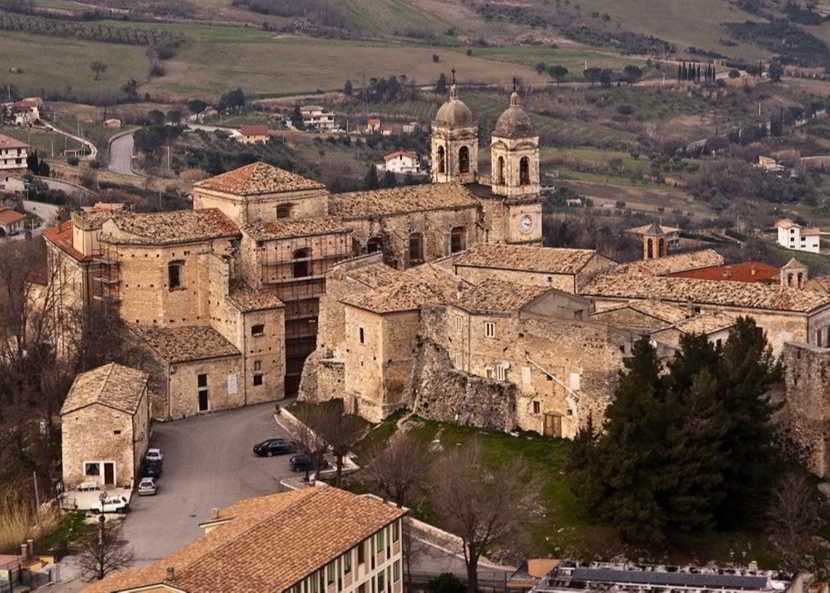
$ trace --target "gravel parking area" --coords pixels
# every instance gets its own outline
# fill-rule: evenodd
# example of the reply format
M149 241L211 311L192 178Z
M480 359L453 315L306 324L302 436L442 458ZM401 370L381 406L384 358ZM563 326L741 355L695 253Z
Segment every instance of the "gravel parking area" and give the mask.
M135 567L159 559L196 539L201 533L198 524L210 518L213 508L223 508L243 499L274 493L281 490L280 480L295 475L289 468L289 455L263 459L252 454L252 446L268 437L287 437L273 420L274 405L270 403L229 411L216 413L155 425L151 446L161 448L164 454L163 473L159 481L159 493L155 496L133 496L130 511L124 523L123 537L133 549Z

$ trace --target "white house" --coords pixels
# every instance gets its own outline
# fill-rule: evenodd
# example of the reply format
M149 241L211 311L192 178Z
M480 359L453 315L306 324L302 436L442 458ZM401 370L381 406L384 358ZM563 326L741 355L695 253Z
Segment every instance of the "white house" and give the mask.
M379 167L379 169L398 174L408 174L406 173L416 174L420 173L420 162L417 154L413 152L398 151L384 156L385 163Z
M300 108L300 112L305 126L320 131L329 131L335 129L335 116L333 112L329 111L325 111L323 107L315 105L308 105Z
M13 138L0 134L0 173L13 171L14 172L24 172L27 168L27 158L30 146L23 142Z
M821 229L813 227L804 227L796 223L789 219L781 219L776 224L778 235L778 244L789 249L818 253L820 252L820 239Z

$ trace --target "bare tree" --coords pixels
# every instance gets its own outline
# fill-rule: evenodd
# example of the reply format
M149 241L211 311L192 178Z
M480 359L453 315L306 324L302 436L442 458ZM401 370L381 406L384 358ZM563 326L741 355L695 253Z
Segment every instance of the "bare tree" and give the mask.
M364 467L364 477L371 484L386 498L396 503L399 507L404 505L422 486L432 461L432 455L427 446L407 433L395 433L385 445L381 445L374 451L370 462Z
M830 573L830 561L825 550L813 538L825 523L822 514L822 507L817 490L803 473L793 473L782 476L774 490L767 516L767 523L771 542L781 555L782 567L795 572L803 571L812 573L821 579L827 578Z
M491 552L497 547L515 550L523 544L522 537L533 523L541 505L541 490L526 463L513 461L510 465L490 465L486 463L480 442L474 441L465 446L449 451L434 464L429 489L431 508L439 520L439 525L461 538L466 566L468 592L476 593L478 586L477 568L481 557Z
M365 423L357 416L343 413L342 401L338 402L331 402L316 406L315 411L308 416L306 421L310 428L315 431L324 442L328 444L336 461L336 472L334 484L340 486L344 458L361 438L365 432Z
M322 415L321 406L315 406L310 408L301 417L303 424L294 431L294 438L300 451L311 460L311 468L306 470L305 480L309 481L312 469L315 473L323 466L325 454L329 445L313 427L322 423L320 416Z
M102 580L105 576L126 566L131 562L133 556L131 551L126 548L124 542L120 539L121 525L112 521L106 522L105 518L102 514L98 519L97 529L83 538L80 544L79 564L84 577L87 581Z
M103 73L107 72L108 65L102 62L98 61L90 62L90 68L93 72L95 76L94 75L94 80L98 81Z

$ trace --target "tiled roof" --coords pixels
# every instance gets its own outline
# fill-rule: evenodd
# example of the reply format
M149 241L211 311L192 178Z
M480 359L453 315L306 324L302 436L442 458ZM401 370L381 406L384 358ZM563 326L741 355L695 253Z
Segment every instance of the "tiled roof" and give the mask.
M217 176L197 182L193 187L223 192L243 196L248 196L319 189L325 189L324 185L296 174L261 162L257 162Z
M830 276L824 276L822 277L813 278L804 283L804 289L811 292L815 292L825 294L830 294Z
M149 375L144 372L114 363L110 363L76 376L63 405L61 413L66 414L94 403L99 403L130 414L135 413L140 402L148 381Z
M279 593L316 571L405 514L403 510L371 497L353 494L333 487L319 486L239 502L222 512L218 519L231 519L226 523L220 524L188 546L149 566L113 574L85 588L83 593L111 593L128 591L163 583L187 593ZM173 570L173 580L168 580L168 568Z
M454 260L454 265L476 267L490 267L494 268L558 274L576 274L597 254L595 250L554 248L497 244L481 244L474 246Z
M24 142L8 136L0 134L0 149L30 148L29 145Z
M673 324L681 321L687 318L689 314L686 308L654 300L633 300L629 302L615 307L603 309L597 312L593 315L598 316L606 317L615 312L621 311L625 309L630 309L651 317L666 324Z
M117 244L134 244L157 245L186 243L224 237L233 237L239 234L238 228L219 209L186 210L143 214L128 213L112 217L110 223L118 230L115 234L109 232L109 226L106 222L100 237L101 241ZM106 213L111 215L116 213Z
M275 295L262 291L255 290L251 288L246 284L238 283L231 287L228 297L228 301L241 311L245 312L261 310L267 310L279 308L284 308L285 304Z
M693 270L672 274L672 276L679 277L704 279L713 280L729 280L741 282L759 282L773 280L777 280L780 272L779 268L763 263L757 262L743 262L737 264L718 266Z
M505 314L514 312L545 293L551 291L551 288L544 286L523 285L497 279L491 277L465 293L453 303L457 306L471 313L484 314Z
M581 293L587 296L594 296L633 299L656 299L673 302L706 304L781 311L809 312L817 308L830 304L830 296L789 288L752 283L690 279L686 278L624 274L607 274L594 279L582 289Z
M306 219L283 219L272 222L257 223L244 227L244 232L253 239L258 241L296 237L332 234L333 233L349 233L353 230L346 226L338 218L308 218Z
M25 215L12 209L4 208L0 210L0 225L5 225L14 223L25 219Z
M409 277L416 281L428 284L435 289L439 290L444 294L447 301L454 299L463 291L472 287L471 283L455 275L438 265L432 263L428 263L406 270L405 274Z
M346 276L371 288L377 288L390 285L400 281L404 278L403 272L397 270L383 263L375 263L352 270L348 271Z
M73 242L73 221L67 221L55 227L51 227L44 230L42 234L43 237L62 251L74 259L79 262L92 260L92 256L86 256L74 247Z
M626 233L643 236L653 225L653 223L641 226L625 229ZM664 225L660 225L660 227L664 233L669 234L675 233L679 233L682 229L675 227L668 226Z
M403 151L395 151L397 152L390 153L384 156L384 160L388 161L398 157L406 157L417 160L417 155L415 152Z
M722 265L726 262L722 256L710 248L704 250L684 253L643 261L639 261L620 265L613 269L611 273L620 274L637 274L661 276L692 270Z
M128 214L128 213L122 210L104 209L91 209L72 213L72 221L77 227L86 230L99 230L105 222L114 218Z
M212 327L202 326L189 326L173 328L162 328L134 325L130 328L164 360L169 363L193 361L240 354L239 350Z
M780 220L776 222L776 227L780 227L786 229L796 226L800 226L790 219L785 218Z
M732 327L736 321L734 317L724 313L718 312L713 312L694 316L680 322L673 327L685 333L703 333L707 334Z
M801 236L820 236L822 232L820 228L816 227L812 227L808 228L806 227L802 227L800 232Z
M419 212L428 210L477 207L478 203L467 189L458 184L426 184L371 191L337 194L329 197L329 211L332 215L347 218L373 217L403 213Z
M416 309L428 304L439 304L447 302L447 294L439 288L420 282L414 281L409 278L405 278L401 281L366 292L348 296L340 301L346 304L380 314L409 311Z
M239 130L243 136L267 136L269 131L267 126L261 125L250 125L248 126L241 126Z

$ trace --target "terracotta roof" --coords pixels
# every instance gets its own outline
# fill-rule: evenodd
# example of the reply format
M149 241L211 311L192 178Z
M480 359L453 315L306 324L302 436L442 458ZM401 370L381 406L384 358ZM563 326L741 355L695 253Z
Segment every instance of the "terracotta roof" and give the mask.
M403 213L419 212L437 209L467 208L478 207L478 202L466 188L457 184L425 184L372 191L336 194L329 197L329 212L334 216L349 218L373 217Z
M173 328L163 328L131 325L132 331L148 345L159 354L162 359L169 363L175 363L214 358L241 354L239 350L216 330L211 327L203 326L189 326Z
M62 251L74 259L79 262L92 261L92 256L86 256L74 247L73 242L73 221L66 221L58 226L45 229L42 234L43 237Z
M247 126L241 126L239 130L243 136L267 136L269 132L268 127L263 125L251 125Z
M375 263L346 272L346 276L371 288L377 288L390 285L400 281L404 278L403 273L383 263Z
M465 293L455 300L454 305L471 313L482 314L507 314L512 313L544 294L553 289L543 286L523 285L494 278L490 278Z
M102 209L87 210L72 212L72 222L79 228L85 230L99 230L105 222L114 218L128 214L127 212L122 210Z
M415 152L403 151L398 151L385 155L384 158L387 161L399 157L408 157L412 159L417 160L417 155Z
M115 244L136 244L155 245L187 243L225 237L233 237L239 234L238 227L218 209L187 210L142 214L126 213L113 217L103 225L99 240ZM112 215L117 213L110 212L106 215Z
M772 280L778 280L780 272L779 268L764 263L756 262L744 262L736 264L712 267L675 273L671 276L712 280L729 280L741 282L762 282Z
M405 514L403 510L372 497L357 495L330 486L318 486L239 502L222 512L218 520L231 519L213 528L210 532L164 559L145 567L113 574L85 588L83 593L115 593L163 583L187 593L224 593L281 592L313 573ZM173 579L168 581L168 567L173 569Z
M145 390L149 377L147 373L114 363L110 363L76 376L64 402L61 413L63 415L95 403L101 404L133 415L137 409Z
M249 196L278 193L321 189L325 189L324 185L296 174L261 162L257 162L217 176L197 182L193 187L219 191L242 196Z
M803 236L820 236L822 232L820 228L816 227L812 227L808 228L806 227L802 227L800 233Z
M796 227L800 226L790 219L785 218L780 220L776 222L775 226L787 229L796 226Z
M686 271L722 265L725 261L722 255L710 249L684 253L654 259L621 264L613 269L611 273L620 274L640 274L661 276Z
M351 233L352 229L342 224L341 220L336 218L303 218L299 219L281 219L273 222L257 223L244 227L244 232L253 239L259 241L296 237L322 235L337 233Z
M0 210L0 225L4 225L11 224L18 222L25 219L27 217L25 215L12 209L4 208Z
M286 307L283 301L275 295L262 291L251 289L247 284L239 283L231 287L229 294L227 298L230 303L243 312L262 310L267 310Z
M656 299L673 302L706 304L782 311L809 312L817 308L830 304L830 296L789 288L753 283L705 280L673 277L653 276L630 274L607 274L594 279L582 289L581 293L587 296L594 296L633 299Z
M640 226L627 229L623 232L643 236L652 226L653 222L652 224ZM660 225L663 232L667 234L678 233L683 229L664 225Z
M30 146L24 142L8 136L0 134L0 149L30 148Z
M576 274L598 254L594 250L553 248L498 244L481 244L474 246L454 260L454 266L484 267L557 274Z
M463 291L472 287L471 283L453 274L448 270L438 265L432 263L428 263L406 270L405 275L416 281L428 284L432 287L444 293L447 301L456 298Z
M439 304L447 302L447 295L440 289L427 284L407 278L398 282L366 292L348 296L340 301L346 304L380 314L409 311L417 309L424 305L431 304Z

